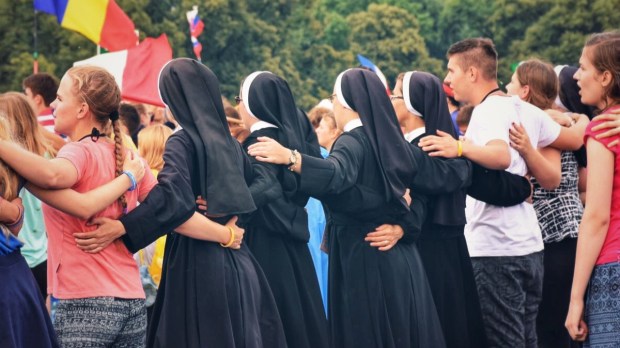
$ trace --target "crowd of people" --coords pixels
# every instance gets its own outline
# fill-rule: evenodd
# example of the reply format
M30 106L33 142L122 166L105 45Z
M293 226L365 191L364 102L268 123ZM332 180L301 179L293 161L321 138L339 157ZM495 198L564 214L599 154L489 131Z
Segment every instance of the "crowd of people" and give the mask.
M49 74L35 74L23 80L24 91L0 93L0 318L0 347L418 347L422 348L547 347L620 347L620 146L620 31L592 34L585 43L578 67L556 66L536 58L520 62L504 92L497 81L498 54L491 39L471 38L454 43L447 52L447 73L443 79L423 71L403 71L390 90L373 71L361 67L348 69L336 76L332 95L307 113L298 107L286 79L267 71L254 71L241 81L235 107L221 95L218 78L205 64L188 58L173 59L161 70L158 88L166 109L123 101L113 76L100 67L84 66L70 68L59 82Z

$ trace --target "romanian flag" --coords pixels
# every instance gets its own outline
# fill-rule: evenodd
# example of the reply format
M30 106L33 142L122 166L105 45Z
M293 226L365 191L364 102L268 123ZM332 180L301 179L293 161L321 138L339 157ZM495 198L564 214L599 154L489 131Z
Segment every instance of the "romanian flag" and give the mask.
M34 9L54 15L55 15L62 27L68 29L78 32L97 44L109 51L114 51L126 49L136 46L138 40L133 22L131 20L113 0L34 0Z
M97 55L86 60L75 62L73 66L86 65L92 65L102 67L109 71L114 77L121 90L121 96L124 100L149 104L153 105L164 106L159 95L158 88L158 80L160 71L167 62L172 59L172 50L170 46L166 35L162 34L159 38L147 38L137 46L124 50Z

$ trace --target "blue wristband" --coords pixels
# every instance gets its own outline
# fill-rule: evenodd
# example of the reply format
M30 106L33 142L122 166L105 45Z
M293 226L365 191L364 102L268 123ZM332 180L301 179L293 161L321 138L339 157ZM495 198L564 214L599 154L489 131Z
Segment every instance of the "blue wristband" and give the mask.
M134 176L131 172L127 171L123 171L123 174L127 175L129 178L131 182L131 186L128 190L128 191L132 191L136 189L137 187L137 182Z

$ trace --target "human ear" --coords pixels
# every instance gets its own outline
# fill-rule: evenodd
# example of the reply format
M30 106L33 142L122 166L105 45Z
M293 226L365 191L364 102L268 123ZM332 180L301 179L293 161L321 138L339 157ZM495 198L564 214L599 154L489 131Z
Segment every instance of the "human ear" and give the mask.
M612 75L610 71L606 70L601 75L601 77L600 82L603 87L607 87L612 81Z

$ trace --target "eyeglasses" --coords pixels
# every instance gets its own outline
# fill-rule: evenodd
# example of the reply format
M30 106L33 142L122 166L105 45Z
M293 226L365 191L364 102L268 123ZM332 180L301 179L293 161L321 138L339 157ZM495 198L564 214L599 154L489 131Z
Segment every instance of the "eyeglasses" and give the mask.
M404 101L404 97L399 95L392 95L391 97L390 95L390 100L393 101L399 99L403 99Z
M235 96L234 99L237 105L239 105L242 100L240 96Z
M328 97L329 101L333 103L334 100L337 96L337 94L333 94Z

